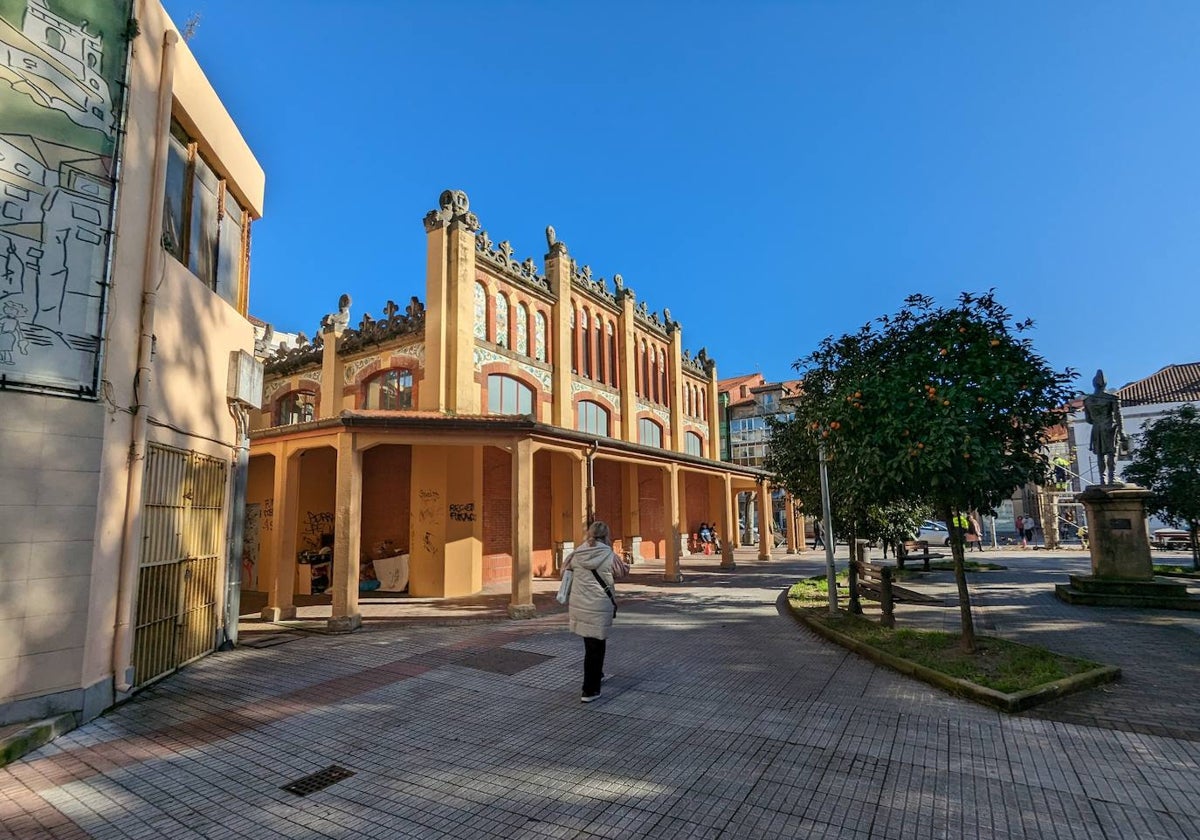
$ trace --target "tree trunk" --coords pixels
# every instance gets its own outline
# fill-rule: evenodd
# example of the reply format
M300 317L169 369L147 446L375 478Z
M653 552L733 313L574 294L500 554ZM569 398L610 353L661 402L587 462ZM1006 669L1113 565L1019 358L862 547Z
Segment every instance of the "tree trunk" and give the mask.
M1193 558L1193 572L1200 572L1200 534L1198 534L1198 526L1200 523L1194 520L1189 522L1191 547Z
M948 506L941 511L950 529L953 561L956 582L960 605L961 633L961 648L968 653L974 653L976 649L975 632L964 566L964 553L963 530L955 525L953 513Z

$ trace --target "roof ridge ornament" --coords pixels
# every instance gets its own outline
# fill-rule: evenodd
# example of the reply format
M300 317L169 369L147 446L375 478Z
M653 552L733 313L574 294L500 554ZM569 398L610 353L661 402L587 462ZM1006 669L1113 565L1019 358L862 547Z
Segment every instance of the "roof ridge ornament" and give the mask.
M446 190L442 192L439 198L439 209L429 211L424 218L424 223L427 233L439 228L456 224L460 224L468 230L473 232L479 230L480 224L477 216L470 211L469 198L463 190Z

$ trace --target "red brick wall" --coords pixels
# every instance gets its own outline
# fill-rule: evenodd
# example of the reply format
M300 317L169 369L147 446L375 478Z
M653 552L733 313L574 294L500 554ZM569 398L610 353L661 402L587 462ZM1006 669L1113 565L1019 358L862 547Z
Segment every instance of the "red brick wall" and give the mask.
M396 549L408 553L411 485L411 445L383 445L367 450L363 456L361 547L363 552L372 558L379 556L378 545L385 540L391 540Z
M620 542L625 533L622 513L623 507L621 475L621 465L617 462L605 460L594 460L594 473L596 518L608 524L612 533L615 549L621 550Z
M662 501L663 489L662 470L639 466L639 504L642 544L641 556L646 559L665 558L667 532L665 525L664 506Z
M512 548L512 479L510 454L495 447L486 447L484 451L483 482L483 583L487 584L511 580ZM532 563L534 576L549 576L553 574L553 544L551 538L551 477L550 453L542 452L534 455L534 509L527 514L533 516L533 542Z
M697 533L701 521L707 522L710 516L709 497L709 482L707 477L694 474L688 472L685 476L685 511L680 511L683 515L683 524L687 534Z

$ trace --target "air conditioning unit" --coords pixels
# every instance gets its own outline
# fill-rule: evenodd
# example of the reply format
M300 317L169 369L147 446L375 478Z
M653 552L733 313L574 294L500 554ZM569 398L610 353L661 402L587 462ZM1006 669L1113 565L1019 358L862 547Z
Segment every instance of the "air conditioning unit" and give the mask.
M239 350L230 352L227 389L227 399L257 409L262 405L264 369L262 362L246 351Z

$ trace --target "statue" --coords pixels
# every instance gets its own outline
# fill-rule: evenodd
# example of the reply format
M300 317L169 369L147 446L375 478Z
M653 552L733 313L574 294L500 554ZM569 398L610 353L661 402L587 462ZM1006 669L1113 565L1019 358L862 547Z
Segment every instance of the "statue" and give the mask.
M338 303L338 312L325 315L321 322L322 331L327 331L331 330L339 334L349 326L351 298L347 293L340 296Z
M1101 484L1115 484L1115 460L1118 451L1128 448L1128 439L1123 432L1119 399L1115 394L1105 391L1106 381L1102 370L1098 370L1093 380L1094 392L1083 399L1085 418L1091 425L1089 449L1095 454Z
M556 232L553 226L549 225L545 228L545 233L548 245L548 251L552 252L557 241Z

